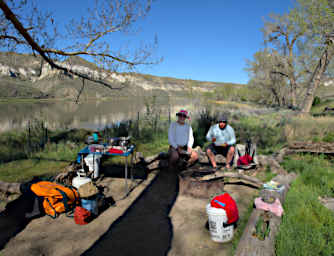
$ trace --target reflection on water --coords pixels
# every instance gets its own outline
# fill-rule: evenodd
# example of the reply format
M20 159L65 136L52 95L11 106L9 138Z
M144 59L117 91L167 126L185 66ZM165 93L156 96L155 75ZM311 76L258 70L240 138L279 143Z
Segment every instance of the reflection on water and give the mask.
M63 128L75 128L102 129L112 123L130 119L137 119L138 111L142 117L146 110L145 105L149 98L127 98L97 101L90 101L78 104L73 102L63 101L19 102L0 102L0 119L1 121L0 132L16 129L21 130L26 128L29 121L36 119L40 120L44 120L49 129ZM173 98L157 98L157 102L162 111L162 115L167 116L170 110L172 117L181 108L186 108L194 113L199 110L201 104L199 99Z

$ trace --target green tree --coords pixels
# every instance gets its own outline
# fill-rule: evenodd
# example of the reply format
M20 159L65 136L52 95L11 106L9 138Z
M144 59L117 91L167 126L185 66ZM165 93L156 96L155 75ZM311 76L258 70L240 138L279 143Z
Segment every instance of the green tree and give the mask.
M279 105L286 105L294 108L298 107L303 112L309 112L314 98L316 89L324 78L334 71L329 65L333 55L334 29L334 3L330 0L297 0L296 6L288 14L282 15L271 15L268 22L266 21L263 29L264 39L266 49L255 54L254 61L249 61L247 69L250 73L252 78L251 82L255 84L260 82L263 87L268 87L267 91L271 91L271 95Z

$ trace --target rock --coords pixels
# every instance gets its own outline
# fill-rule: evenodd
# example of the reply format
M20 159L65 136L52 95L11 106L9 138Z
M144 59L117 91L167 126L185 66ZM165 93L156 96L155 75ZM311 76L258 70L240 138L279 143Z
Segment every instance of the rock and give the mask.
M257 157L258 165L261 167L265 167L263 168L269 167L272 172L276 174L285 174L287 173L280 165L273 156L259 155Z
M319 200L325 207L334 212L334 198L322 198L320 197L318 198Z

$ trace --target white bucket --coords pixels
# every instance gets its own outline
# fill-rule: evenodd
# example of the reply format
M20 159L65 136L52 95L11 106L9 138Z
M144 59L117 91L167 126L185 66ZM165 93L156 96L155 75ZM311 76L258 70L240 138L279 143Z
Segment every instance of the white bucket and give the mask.
M228 219L226 213L224 209L214 208L209 203L206 207L206 209L208 216L209 227L211 236L211 239L216 242L221 242L221 243L230 241L233 237L233 225L229 225L225 227L224 227L223 223L227 223Z
M85 177L77 176L73 178L72 181L72 186L78 189L79 189L80 186L87 183L91 181L92 180L88 177Z
M88 167L90 172L93 172L93 178L98 178L99 174L99 166L101 155L97 154L88 154L84 159L85 162Z

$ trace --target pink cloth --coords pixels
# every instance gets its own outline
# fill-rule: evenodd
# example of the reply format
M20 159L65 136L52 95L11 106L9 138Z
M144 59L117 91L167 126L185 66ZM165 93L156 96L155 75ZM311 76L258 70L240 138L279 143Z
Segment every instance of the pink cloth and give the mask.
M279 199L277 197L274 203L270 204L266 203L259 197L255 199L255 205L257 209L261 209L267 211L269 211L275 214L276 216L281 217L283 213L284 210L283 209Z

